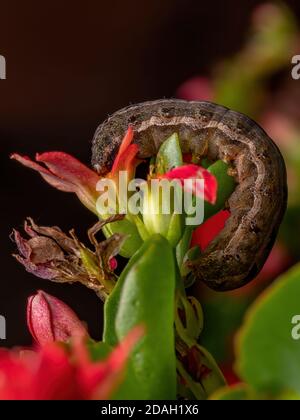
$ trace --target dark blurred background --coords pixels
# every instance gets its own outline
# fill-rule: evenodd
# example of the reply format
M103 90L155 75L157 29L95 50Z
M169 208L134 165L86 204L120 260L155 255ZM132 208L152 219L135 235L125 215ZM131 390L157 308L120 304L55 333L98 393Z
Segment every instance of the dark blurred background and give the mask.
M50 1L1 2L0 29L0 54L5 56L7 61L7 80L0 80L1 186L1 267L0 312L7 319L7 340L0 342L4 346L25 345L31 342L26 326L25 318L26 298L40 287L65 301L88 323L91 335L98 339L101 334L101 305L94 293L78 285L57 285L38 279L27 273L11 256L15 248L9 237L12 227L21 228L24 218L30 215L40 224L60 226L64 231L74 227L81 237L85 240L85 231L96 220L73 196L58 192L47 185L34 173L9 160L9 154L15 151L33 156L36 151L59 150L68 152L89 164L91 140L96 126L115 110L134 102L174 96L178 87L186 80L198 74L206 75L220 61L237 53L245 41L252 12L263 1L247 0L210 1L176 0L126 1L112 0L108 2L101 1L61 2ZM285 1L299 20L300 14L300 0Z

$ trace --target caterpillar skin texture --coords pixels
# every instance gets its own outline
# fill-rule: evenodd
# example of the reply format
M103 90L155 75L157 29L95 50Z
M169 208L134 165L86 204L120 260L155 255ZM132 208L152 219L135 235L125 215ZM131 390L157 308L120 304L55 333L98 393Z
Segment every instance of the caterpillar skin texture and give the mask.
M201 280L212 289L220 291L232 290L242 286L254 278L261 269L272 248L287 205L287 185L285 164L278 148L268 136L256 123L246 116L215 104L207 102L190 102L179 100L159 100L130 106L115 113L99 126L94 136L92 150L92 163L97 172L103 175L110 170L122 139L129 125L134 129L134 142L139 145L141 158L149 158L156 155L162 142L175 132L179 134L183 153L194 153L199 163L204 156L213 161L221 159L230 165L230 170L237 182L237 187L226 204L231 213L224 228L197 260L191 263L192 270L197 280Z

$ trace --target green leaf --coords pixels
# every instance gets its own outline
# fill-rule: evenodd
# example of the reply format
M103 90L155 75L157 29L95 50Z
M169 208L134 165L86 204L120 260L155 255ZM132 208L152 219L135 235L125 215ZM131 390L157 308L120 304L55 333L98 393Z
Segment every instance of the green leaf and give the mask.
M215 204L213 205L207 202L204 203L204 212L205 220L224 208L225 203L233 192L236 186L235 178L229 175L228 174L229 165L221 160L218 160L208 168L208 171L215 176L218 184L217 199Z
M103 342L92 342L88 344L88 348L90 356L94 362L99 361L105 360L108 356L110 353L112 349L112 347Z
M176 248L176 255L178 266L181 267L185 256L188 251L190 247L192 236L193 231L193 227L189 226L186 226L183 233L182 237L178 244Z
M300 340L295 340L292 335L292 330L296 327L292 323L293 318L300 313L300 263L282 276L254 303L247 314L245 323L238 336L237 345L237 351L239 355L237 370L240 377L258 391L267 393L275 396L283 392L300 393Z
M177 214L175 212L170 219L168 231L166 238L170 243L175 248L183 234L183 219L181 214Z
M115 331L120 342L136 325L143 325L146 332L132 353L131 359L137 377L146 395L146 399L176 399L176 361L174 339L175 283L175 261L172 246L160 235L154 235L146 243L146 248L144 252L128 271L123 283L115 323Z
M207 170L216 178L217 182L217 196L216 203L213 205L204 200L204 221L217 213L225 207L226 202L234 191L236 186L236 182L233 176L228 175L229 165L221 160L218 160L213 164L209 166ZM193 201L193 207L196 203L196 199L194 196Z
M145 241L135 254L132 256L123 270L112 292L109 296L105 302L104 307L104 322L103 341L109 345L114 346L118 344L118 340L115 329L115 321L120 302L121 294L126 277L128 273L134 265L141 257L147 249L148 245L148 241Z
M156 171L158 175L162 175L174 168L178 167L183 165L183 158L178 135L179 134L175 133L165 141L161 146L158 152L156 160Z

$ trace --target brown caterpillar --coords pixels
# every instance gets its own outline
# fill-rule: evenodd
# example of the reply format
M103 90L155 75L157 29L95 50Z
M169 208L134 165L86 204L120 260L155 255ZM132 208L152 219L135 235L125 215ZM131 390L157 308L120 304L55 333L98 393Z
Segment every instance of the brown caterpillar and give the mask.
M214 161L221 159L227 162L235 175L237 186L227 203L231 215L222 231L202 254L199 259L191 265L196 278L202 281L215 290L231 290L242 286L254 278L262 267L273 245L287 205L287 185L285 164L278 148L268 136L256 123L246 116L210 102L190 102L179 100L159 100L130 106L115 113L98 127L94 137L92 150L93 154L92 161L94 167L100 174L104 174L110 170L121 141L128 126L132 125L135 133L134 142L140 146L140 158L148 158L156 154L162 142L175 131L179 134L183 153L194 153L200 161L205 156Z

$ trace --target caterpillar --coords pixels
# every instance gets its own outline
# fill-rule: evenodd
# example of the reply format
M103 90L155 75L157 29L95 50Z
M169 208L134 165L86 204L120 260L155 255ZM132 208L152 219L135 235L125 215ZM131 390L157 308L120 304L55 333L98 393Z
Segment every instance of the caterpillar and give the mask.
M231 215L224 228L197 260L190 264L196 279L202 281L211 288L218 291L224 291L239 288L253 279L261 269L272 248L287 205L287 184L285 163L278 148L266 133L249 117L219 105L202 101L187 101L172 99L164 99L130 106L116 112L98 127L93 138L92 151L92 164L99 174L103 175L110 170L124 134L129 125L133 127L135 135L134 140L139 146L139 157L145 159L156 155L162 142L176 131L179 135L183 153L193 153L199 164L205 156L213 162L220 159L229 164L231 174L235 177L237 184L236 188L226 203Z

